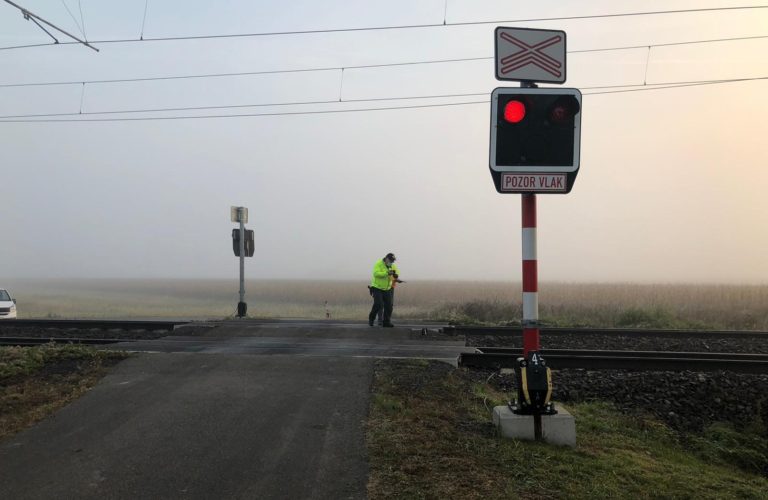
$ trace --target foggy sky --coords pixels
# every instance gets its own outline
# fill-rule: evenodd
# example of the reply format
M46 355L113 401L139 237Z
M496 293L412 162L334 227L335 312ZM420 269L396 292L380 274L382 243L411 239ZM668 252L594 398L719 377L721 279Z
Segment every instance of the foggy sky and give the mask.
M87 123L0 123L0 287L2 278L83 277L236 278L238 263L231 250L229 206L247 205L256 235L256 256L245 263L248 278L367 279L375 259L395 251L403 276L412 279L469 279L520 280L520 196L496 194L488 171L489 103L434 108L350 113L187 120ZM765 142L766 80L583 97L581 170L571 195L539 195L539 278L548 281L595 281L768 283L768 154ZM0 51L0 84L343 66L493 55L493 25L191 41L97 44L101 52L74 45ZM446 12L444 1L222 2L149 0L144 37L437 23L471 21L516 19L654 10L645 1L531 2L449 0ZM340 95L340 71L113 84L14 88L0 88L0 115L76 112L91 111L334 100ZM768 39L647 49L568 54L568 87L586 87L768 76ZM514 24L568 31L568 51L768 34L768 9L762 10ZM516 85L494 81L491 61L345 70L341 92L343 100L465 93L488 93L495 87ZM81 2L89 40L139 37L145 1ZM46 35L5 3L0 6L0 46L49 41ZM251 108L186 114L301 111L485 100L479 97ZM60 1L22 0L24 7L74 33L80 32ZM699 1L669 1L662 9L698 8ZM711 6L745 5L749 2L711 2ZM67 3L79 19L76 1Z

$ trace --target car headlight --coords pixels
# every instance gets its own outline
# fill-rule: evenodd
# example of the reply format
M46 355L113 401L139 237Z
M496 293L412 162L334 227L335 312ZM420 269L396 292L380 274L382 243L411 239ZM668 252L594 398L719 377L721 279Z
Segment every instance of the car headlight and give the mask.
M15 305L11 305L10 309L11 311L15 311L16 309L16 305L14 304Z

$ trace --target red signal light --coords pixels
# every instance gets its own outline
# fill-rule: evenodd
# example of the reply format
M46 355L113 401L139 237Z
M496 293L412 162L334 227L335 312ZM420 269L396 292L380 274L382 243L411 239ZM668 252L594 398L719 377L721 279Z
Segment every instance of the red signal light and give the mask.
M504 107L504 118L506 122L513 123L517 123L521 122L524 118L526 114L526 108L524 103L518 100L509 100Z

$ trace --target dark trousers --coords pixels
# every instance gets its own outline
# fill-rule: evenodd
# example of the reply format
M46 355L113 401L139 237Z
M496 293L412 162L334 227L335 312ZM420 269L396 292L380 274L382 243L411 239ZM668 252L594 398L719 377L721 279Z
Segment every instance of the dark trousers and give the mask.
M383 324L383 315L384 309L383 307L378 311L377 316L378 322L379 324ZM391 294L390 295L391 300L392 304L392 310L394 306L394 293L395 289L394 288L390 288L390 289L387 293Z
M383 311L383 324L389 324L391 321L391 317L393 309L393 294L389 291L384 291L376 288L372 288L373 306L369 315L369 323L373 322L376 318L379 311Z

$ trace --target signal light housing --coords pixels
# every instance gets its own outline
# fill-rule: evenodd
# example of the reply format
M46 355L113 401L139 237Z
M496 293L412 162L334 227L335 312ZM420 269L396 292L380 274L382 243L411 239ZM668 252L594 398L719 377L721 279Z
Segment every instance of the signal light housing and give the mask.
M497 88L492 92L491 109L490 166L497 189L501 192L501 177L510 178L506 173L558 174L567 179L567 192L571 189L580 165L581 95L579 89L565 88L527 88Z
M246 257L253 257L255 249L254 231L245 229L245 234L244 249ZM240 232L239 228L234 228L232 231L233 249L235 256L240 257Z

